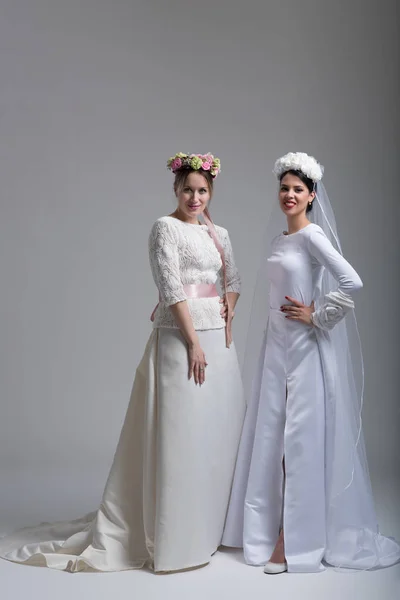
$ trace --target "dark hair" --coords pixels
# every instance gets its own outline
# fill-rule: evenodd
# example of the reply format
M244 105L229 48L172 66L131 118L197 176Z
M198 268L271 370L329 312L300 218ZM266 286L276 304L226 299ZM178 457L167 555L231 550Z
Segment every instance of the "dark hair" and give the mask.
M314 191L316 186L313 180L309 178L301 171L292 169L286 171L281 174L279 179L280 183L285 176L285 175L289 174L293 175L297 177L305 184L311 194ZM312 210L313 201L308 204L306 210L306 214Z
M198 173L203 176L204 176L208 184L210 199L213 193L213 187L214 183L213 178L210 172L202 169L201 168L197 170L190 168L185 167L180 169L175 173L174 188L175 193L178 194L182 190L186 183L188 176L192 173Z

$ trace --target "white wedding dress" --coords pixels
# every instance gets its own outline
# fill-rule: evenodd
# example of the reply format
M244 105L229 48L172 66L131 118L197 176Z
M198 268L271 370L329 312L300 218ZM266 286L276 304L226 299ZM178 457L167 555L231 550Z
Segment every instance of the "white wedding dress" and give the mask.
M0 556L11 561L71 571L116 571L149 566L158 572L187 569L208 563L221 542L245 408L240 372L235 347L225 348L225 323L221 316L219 297L188 299L189 309L208 363L205 384L200 387L188 378L188 360L187 347L168 306L187 299L183 285L200 283L213 284L221 274L221 259L205 225L186 224L171 217L162 217L153 226L149 241L150 263L160 296L152 333L137 371L130 401L113 463L98 510L74 521L40 525L19 531L0 539ZM226 256L227 291L239 292L240 283L227 231L216 226Z
M393 564L400 559L400 548L396 542L378 533L369 479L358 463L358 454L347 455L345 445L336 444L333 455L329 445L332 440L331 431L336 428L338 440L347 436L348 422L335 422L335 413L344 414L339 405L346 397L342 392L338 366L331 348L329 333L354 306L351 296L362 284L358 274L333 246L319 226L312 223L292 235L281 234L274 239L267 267L269 286L269 320L255 380L253 397L249 401L238 458L229 510L223 540L224 545L243 547L246 563L253 565L264 565L270 558L283 525L286 561L290 572L316 572L322 569L322 560L336 566L363 569ZM286 318L280 307L288 302L287 295L309 306L313 300L320 302L313 316L314 327ZM328 270L338 284L337 290L332 290L323 298L318 298L324 268ZM332 471L336 481L343 481L337 494L331 489ZM329 463L331 455L335 456L334 464Z

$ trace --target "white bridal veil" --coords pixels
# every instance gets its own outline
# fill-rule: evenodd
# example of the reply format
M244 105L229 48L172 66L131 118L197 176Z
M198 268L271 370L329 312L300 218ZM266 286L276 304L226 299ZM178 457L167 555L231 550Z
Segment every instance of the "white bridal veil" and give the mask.
M362 413L364 390L364 373L363 358L355 313L353 309L330 331L316 329L323 368L326 410L326 430L325 434L327 547L324 559L329 563L337 567L368 569L378 566L387 566L400 560L400 547L395 541L380 534L378 529L362 431ZM277 203L269 220L263 244L262 259L258 274L248 333L243 375L246 396L249 402L249 417L247 425L250 430L255 424L263 371L265 344L269 307L267 264L272 240L285 229L286 220ZM309 216L310 220L320 226L337 251L342 252L334 214L324 186L320 180L316 185L316 196ZM321 286L315 299L316 310L324 301L324 296L337 288L337 282L325 267L323 274Z

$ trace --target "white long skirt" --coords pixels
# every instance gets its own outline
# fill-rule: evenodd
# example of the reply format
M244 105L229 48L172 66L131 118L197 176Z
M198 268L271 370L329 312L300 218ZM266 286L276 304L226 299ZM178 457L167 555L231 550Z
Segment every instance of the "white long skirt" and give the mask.
M158 572L187 569L208 563L221 542L245 408L238 362L234 344L226 350L224 329L199 331L199 338L207 360L206 382L200 387L188 379L187 347L179 330L158 328L151 335L142 360L137 370L129 406L112 466L99 509L75 521L46 524L21 530L0 540L0 556L11 561L69 571L116 571L138 568L148 565Z

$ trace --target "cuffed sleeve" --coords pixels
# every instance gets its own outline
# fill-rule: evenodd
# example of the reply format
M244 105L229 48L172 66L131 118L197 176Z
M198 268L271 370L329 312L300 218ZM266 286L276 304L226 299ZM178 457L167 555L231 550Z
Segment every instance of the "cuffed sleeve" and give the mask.
M311 320L313 324L321 329L328 330L333 329L334 326L344 318L348 311L354 308L354 302L349 294L344 294L339 290L336 292L331 292L325 295L322 306L311 315Z

